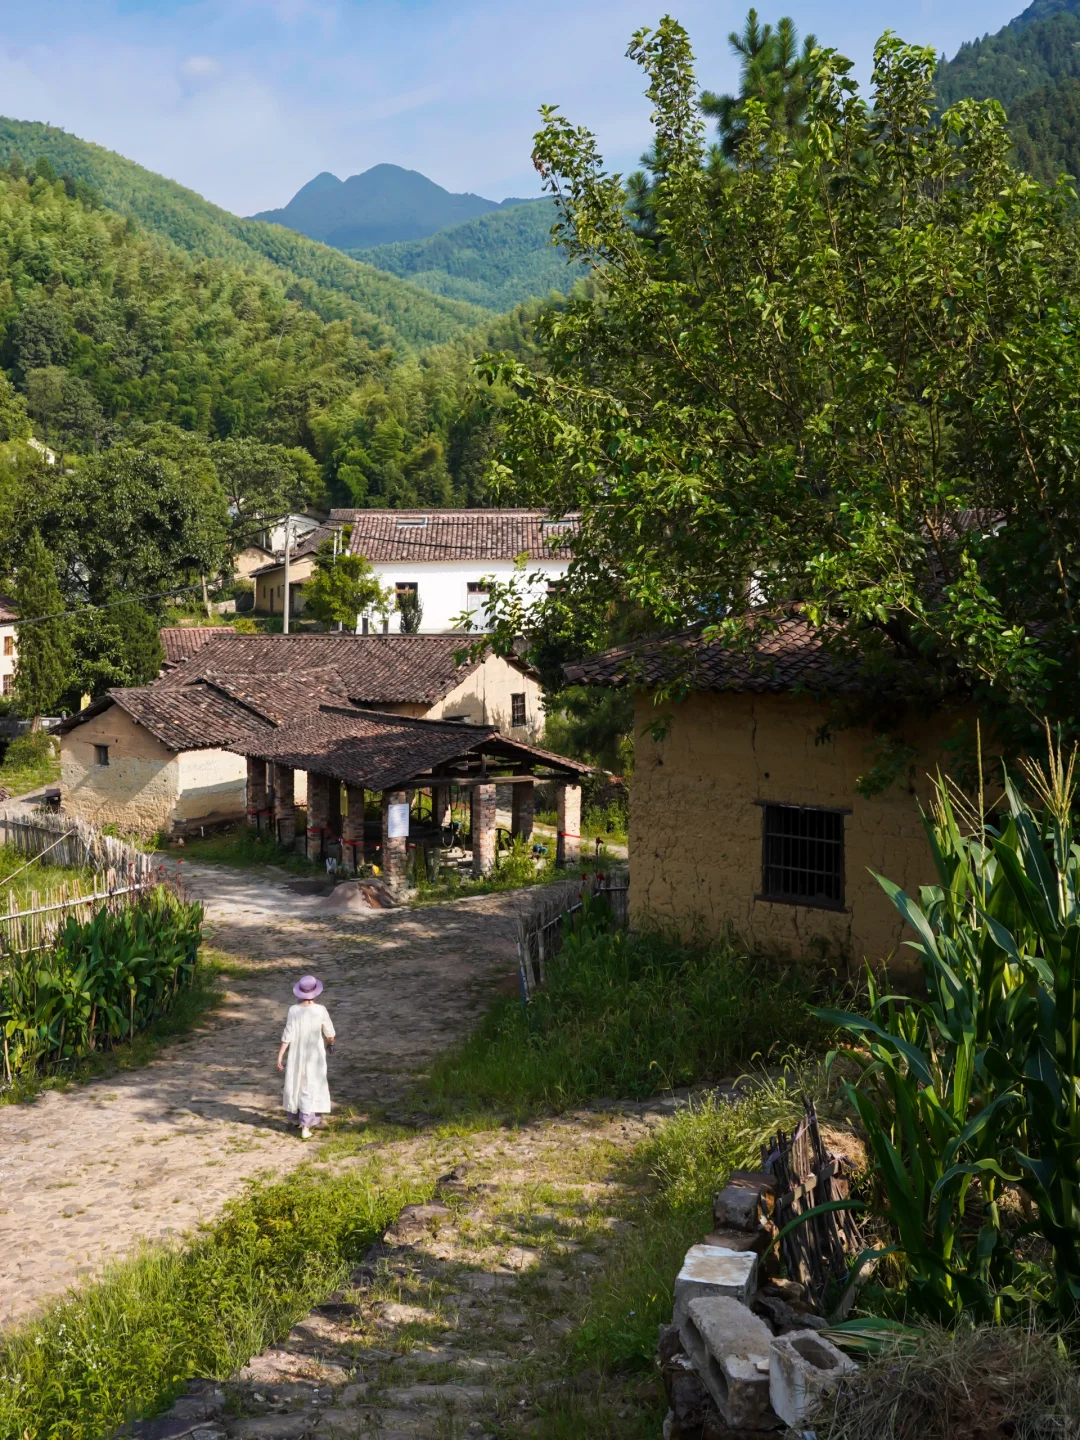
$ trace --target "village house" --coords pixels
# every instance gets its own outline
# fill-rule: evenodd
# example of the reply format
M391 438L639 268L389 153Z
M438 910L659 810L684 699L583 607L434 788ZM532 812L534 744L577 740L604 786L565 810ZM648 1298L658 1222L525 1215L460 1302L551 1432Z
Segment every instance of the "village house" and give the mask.
M549 519L544 512L532 510L456 510L430 511L337 509L324 526L310 532L289 552L290 615L303 615L303 587L314 569L315 553L320 543L349 526L348 552L368 559L381 583L399 597L408 590L416 594L422 608L421 633L447 633L461 628L460 616L470 614L474 628L482 628L489 578L509 580L519 556L527 559L527 574L536 577L528 588L528 598L538 598L564 575L571 556L567 541L576 521ZM283 560L255 571L255 610L262 615L283 614L285 577ZM375 615L357 617L359 630L400 630L400 616L392 614L387 621Z
M630 906L639 921L647 916L675 925L684 934L724 935L730 928L752 948L800 959L842 959L855 968L893 955L899 971L915 963L900 949L905 925L871 873L879 872L913 895L936 876L918 808L930 801L931 776L944 760L943 743L957 716L913 715L902 725L902 738L918 756L911 779L869 799L859 794L855 781L873 765L874 735L862 727L833 730L821 738L828 707L822 693L839 678L816 630L795 616L759 644L751 657L688 637L661 645L621 647L567 668L568 679L590 685L632 687L635 691L635 768L630 784ZM680 703L653 704L657 691L677 670L672 644L689 652L689 695ZM661 718L662 739L649 732Z
M13 694L15 670L17 659L17 614L10 599L0 596L0 697L9 697Z
M246 759L230 748L235 742L297 720L325 704L363 707L372 712L445 721L494 730L519 743L531 743L543 729L542 691L534 674L523 664L488 654L459 661L462 639L453 636L245 635L220 627L191 627L163 637L168 661L161 677L145 687L112 690L61 724L62 803L66 812L131 831L180 833L246 814ZM301 774L295 800L305 799Z

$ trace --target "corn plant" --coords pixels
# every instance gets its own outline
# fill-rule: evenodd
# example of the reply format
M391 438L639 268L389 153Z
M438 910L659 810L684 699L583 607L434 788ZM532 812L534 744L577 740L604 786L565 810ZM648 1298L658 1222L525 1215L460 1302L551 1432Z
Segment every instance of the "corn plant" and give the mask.
M909 1301L922 1312L944 1320L964 1309L1001 1320L1026 1291L1041 1289L1034 1268L1018 1263L1015 1243L1026 1233L1037 1233L1053 1248L1055 1308L1070 1316L1080 1307L1080 847L1074 838L1075 771L1051 745L1049 771L1028 762L1023 769L1038 809L1006 774L1000 821L991 824L982 800L974 807L939 777L928 831L940 884L921 888L919 905L883 877L876 877L919 939L910 943L922 959L927 998L914 1000L872 992L869 1016L818 1012L864 1042L852 1055L863 1073L845 1088L867 1132L882 1196L881 1211L907 1267ZM1035 1205L1032 1223L1005 1234L999 1211L1000 1186L1019 1183ZM971 1187L977 1176L982 1221L976 1230L967 1209Z
M5 1074L9 1081L20 1072L49 1067L55 1069L86 1054L125 1041L169 1011L178 992L194 980L201 934L201 907L183 902L161 885L135 904L115 912L104 907L86 922L70 917L49 948L7 957L0 978L0 1031L3 1037Z

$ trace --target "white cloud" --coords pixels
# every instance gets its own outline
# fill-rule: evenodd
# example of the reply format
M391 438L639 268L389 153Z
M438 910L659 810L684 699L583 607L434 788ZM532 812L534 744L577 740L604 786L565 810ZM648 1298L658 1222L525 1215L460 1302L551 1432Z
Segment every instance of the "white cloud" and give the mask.
M193 55L183 62L181 69L182 73L193 78L205 78L217 74L222 69L219 61L211 56L201 55Z

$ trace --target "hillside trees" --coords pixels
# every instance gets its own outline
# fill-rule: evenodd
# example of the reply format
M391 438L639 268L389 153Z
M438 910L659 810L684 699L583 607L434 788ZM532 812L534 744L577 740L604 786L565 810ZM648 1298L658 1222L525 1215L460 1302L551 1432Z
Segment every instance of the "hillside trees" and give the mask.
M1004 117L996 103L962 102L934 123L931 54L887 36L876 47L873 104L859 96L844 58L819 50L804 139L797 146L758 101L747 101L747 139L722 185L709 165L688 37L676 22L635 35L631 52L647 72L655 135L655 237L642 239L625 210L625 187L605 171L593 137L550 108L536 143L537 167L560 209L559 236L571 253L603 266L604 292L539 321L547 373L491 358L484 372L513 390L497 482L501 495L583 516L565 591L556 600L603 639L617 613L635 613L661 629L696 623L737 645L769 616L746 617L748 595L775 607L798 601L844 659L861 667L865 691L885 716L975 693L1023 741L1038 735L1042 714L1068 721L1080 711L1080 526L1073 462L1078 430L1080 250L1065 198L1011 169Z

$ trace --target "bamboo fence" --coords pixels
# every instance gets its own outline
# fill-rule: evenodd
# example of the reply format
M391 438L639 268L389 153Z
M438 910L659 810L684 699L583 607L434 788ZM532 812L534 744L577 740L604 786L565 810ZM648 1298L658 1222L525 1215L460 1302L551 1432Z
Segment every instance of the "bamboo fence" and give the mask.
M85 919L102 905L114 910L130 904L160 881L152 857L114 836L106 835L84 820L41 812L32 813L0 811L0 845L11 846L46 871L50 863L90 871L87 883L76 880L31 891L28 905L19 905L13 890L9 890L5 901L0 881L0 954L20 954L46 947L71 914Z
M546 980L546 962L562 948L562 920L581 911L584 893L604 896L611 907L616 928L625 929L629 924L628 880L618 876L605 878L593 875L579 880L569 881L549 889L540 901L519 917L518 931L519 986L523 1003L527 1004Z

